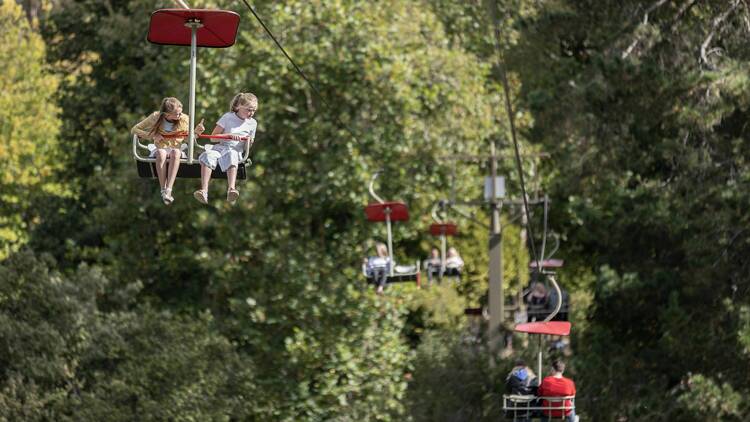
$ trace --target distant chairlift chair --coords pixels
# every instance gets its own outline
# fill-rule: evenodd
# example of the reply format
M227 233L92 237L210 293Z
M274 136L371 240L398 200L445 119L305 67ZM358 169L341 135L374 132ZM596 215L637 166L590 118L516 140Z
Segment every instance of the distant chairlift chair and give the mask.
M563 415L569 410L575 409L575 396L555 397L539 397L532 395L511 395L505 394L503 398L502 408L506 416L513 420L519 419L524 420L539 417L543 411L561 410ZM552 313L543 321L518 324L513 331L538 335L537 374L542 374L542 366L543 354L542 335L563 336L569 336L572 323L565 321L551 321L560 310L562 304L559 299ZM561 297L560 288L553 275L550 280L557 293L557 298ZM565 416L552 418L551 420L565 420ZM545 399L548 404L542 405Z
M549 289L549 283L545 283L543 288L548 292L545 302L539 304L529 303L526 310L529 322L546 318L552 311L557 303L559 302L557 289ZM559 311L553 317L552 321L565 321L569 320L570 300L568 292L561 288L560 291L562 298ZM545 259L540 262L542 269L539 273L548 275L563 267L564 263L563 259ZM529 264L529 268L533 272L537 271L537 262L533 259ZM528 290L524 294L524 299L532 293Z
M420 276L420 264L418 259L414 265L397 265L393 254L391 221L408 221L409 217L407 205L401 202L385 202L374 192L373 185L380 172L376 172L370 182L369 187L369 192L377 202L368 204L365 209L365 214L368 221L375 222L385 222L387 230L387 242L388 254L391 258L393 264L390 268L390 273L387 277L387 284L402 282L416 282L417 286L421 287ZM369 276L363 266L363 274L369 284L374 284L375 280Z
M435 223L430 225L430 234L433 236L439 236L441 241L441 266L439 274L439 279L445 276L452 277L458 277L460 280L461 274L460 269L456 268L446 268L447 236L455 236L457 233L457 224L450 222L445 222L442 218L438 217L436 207L440 206L443 210L448 201L438 201L433 208L431 215Z

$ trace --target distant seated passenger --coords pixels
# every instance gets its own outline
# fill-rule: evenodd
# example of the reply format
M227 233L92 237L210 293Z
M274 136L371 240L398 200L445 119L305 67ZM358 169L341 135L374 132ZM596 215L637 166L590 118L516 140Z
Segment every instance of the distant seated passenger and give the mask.
M375 247L377 255L364 258L363 263L363 270L368 278L372 278L377 286L377 293L382 294L385 286L392 262L385 244L378 242Z
M545 377L538 389L538 395L541 397L558 397L575 396L576 390L574 382L570 379L563 376L565 365L563 361L558 359L553 362L552 367L552 375ZM576 414L571 400L542 400L542 407L547 409L543 409L542 412L547 418L543 420L561 419L565 416L566 422L577 422ZM568 409L564 409L552 410L548 408L564 407Z
M460 281L461 274L464 264L464 262L455 247L448 248L448 251L445 266L445 275L450 276L457 276Z
M424 266L427 272L428 280L430 285L435 277L441 278L442 276L441 269L442 271L442 264L441 260L440 253L437 248L432 248L429 258L424 261Z
M517 360L514 366L506 378L506 392L513 395L532 396L536 395L538 384L538 379L532 370L527 366L523 360ZM529 422L534 413L528 408L536 406L536 401L532 398L525 399L517 398L507 403L512 410L507 411L506 416L517 422Z
M519 395L535 395L538 385L538 379L531 368L527 366L523 360L520 359L515 362L515 365L506 378L506 389L508 393Z
M531 290L526 299L528 307L527 311L528 317L528 322L543 320L548 314L547 306L549 302L549 297L548 292L544 284L540 282L534 282L531 287Z

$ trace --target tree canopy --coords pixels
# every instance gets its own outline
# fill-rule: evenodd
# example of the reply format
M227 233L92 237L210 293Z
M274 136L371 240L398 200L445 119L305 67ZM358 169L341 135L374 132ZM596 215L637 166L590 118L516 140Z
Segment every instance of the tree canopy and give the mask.
M11 420L499 420L505 376L516 358L530 358L536 347L526 336L511 334L512 319L502 326L511 347L498 351L489 344L485 322L464 316L464 308L487 305L488 207L456 206L447 216L460 222L459 235L449 240L467 260L462 279L421 289L408 285L390 286L381 297L363 284L360 263L385 236L385 226L364 221L368 181L381 170L375 189L384 199L406 201L412 221L394 224L395 259L404 263L424 258L439 241L427 233L435 201L477 202L488 165L481 157L497 144L509 192L502 216L506 303L513 306L532 280L527 269L546 232L561 241L555 256L566 261L558 276L572 298L569 375L578 383L577 412L584 419L608 421L743 420L749 412L750 301L745 256L750 248L747 182L748 54L744 46L750 26L746 1L388 0L382 2L295 0L253 2L254 8L310 81L302 79L242 2L190 0L194 8L226 8L242 15L237 43L229 49L200 49L196 113L210 131L236 92L252 92L259 97L258 134L239 203L223 202L224 181L213 180L207 207L191 199L197 180L177 180L174 205L164 207L154 181L137 178L130 150L130 127L157 109L163 97L174 96L188 104L188 48L148 44L145 36L151 11L174 3L148 0L0 2L0 23L4 71L0 76L0 319L0 418ZM550 197L548 220L538 207L525 216L504 101L509 94L522 155L522 170L530 198ZM508 72L509 90L503 91L502 72Z

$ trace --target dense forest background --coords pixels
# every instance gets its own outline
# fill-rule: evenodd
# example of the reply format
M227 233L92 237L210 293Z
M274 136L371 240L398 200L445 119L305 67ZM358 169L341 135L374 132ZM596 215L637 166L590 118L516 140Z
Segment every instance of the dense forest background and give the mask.
M251 4L318 87L319 95L297 74L241 1L188 1L192 7L232 9L242 16L236 46L199 51L197 114L210 130L235 93L251 91L259 97L259 133L240 201L233 207L222 201L223 181L213 182L209 207L191 199L197 180L177 180L174 205L163 206L155 182L136 178L128 129L171 95L188 102L188 49L151 45L145 40L151 11L174 3L149 0L0 0L0 164L0 420L98 421L173 420L499 421L504 378L514 359L535 353L519 335L508 350L489 343L483 326L462 311L487 302L487 209L467 209L475 221L455 215L462 233L452 241L467 261L464 280L424 289L396 285L380 297L364 286L358 266L386 230L364 220L368 180L382 168L376 189L385 198L408 202L412 220L394 227L397 260L423 259L438 242L427 233L433 203L454 193L459 200L479 199L487 164L445 160L450 156L487 154L492 143L499 146L509 199L522 197L513 160L501 76L507 70L529 194L550 196L549 228L562 240L556 256L566 261L559 275L573 302L569 371L578 386L577 411L583 421L743 421L750 411L750 297L749 146L750 88L750 3L744 0L514 0L256 1ZM542 212L520 219L521 209L509 205L503 211L503 262L508 302L528 283L529 243L541 244Z

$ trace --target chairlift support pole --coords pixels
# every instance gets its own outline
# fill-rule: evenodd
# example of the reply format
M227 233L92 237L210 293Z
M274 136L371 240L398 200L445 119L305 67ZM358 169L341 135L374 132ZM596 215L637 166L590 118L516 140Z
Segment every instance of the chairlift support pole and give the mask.
M542 339L542 335L538 335L538 342L537 363L537 372L538 376L543 376L540 374L543 374L542 370L543 362Z
M440 229L441 249L441 264L440 268L439 279L442 280L443 275L446 270L446 263L447 235L446 233L447 229L443 224ZM436 223L440 224L444 223L444 218L438 218L436 206L440 206L440 210L444 211L446 204L444 201L440 201L433 209L432 216Z
M195 124L195 103L197 56L197 29L203 26L199 20L195 19L191 19L184 25L191 29L191 43L190 66L189 104L189 123L188 164L192 164L194 160L193 156L194 152L195 138L194 128Z
M442 281L442 277L446 270L446 253L447 241L447 237L444 229L441 235L441 271L439 275L439 277Z
M394 272L395 262L392 251L392 238L391 217L390 219L391 212L391 208L386 208L384 211L386 219L387 233L388 250L388 254L391 260L389 274L392 278L394 276Z

